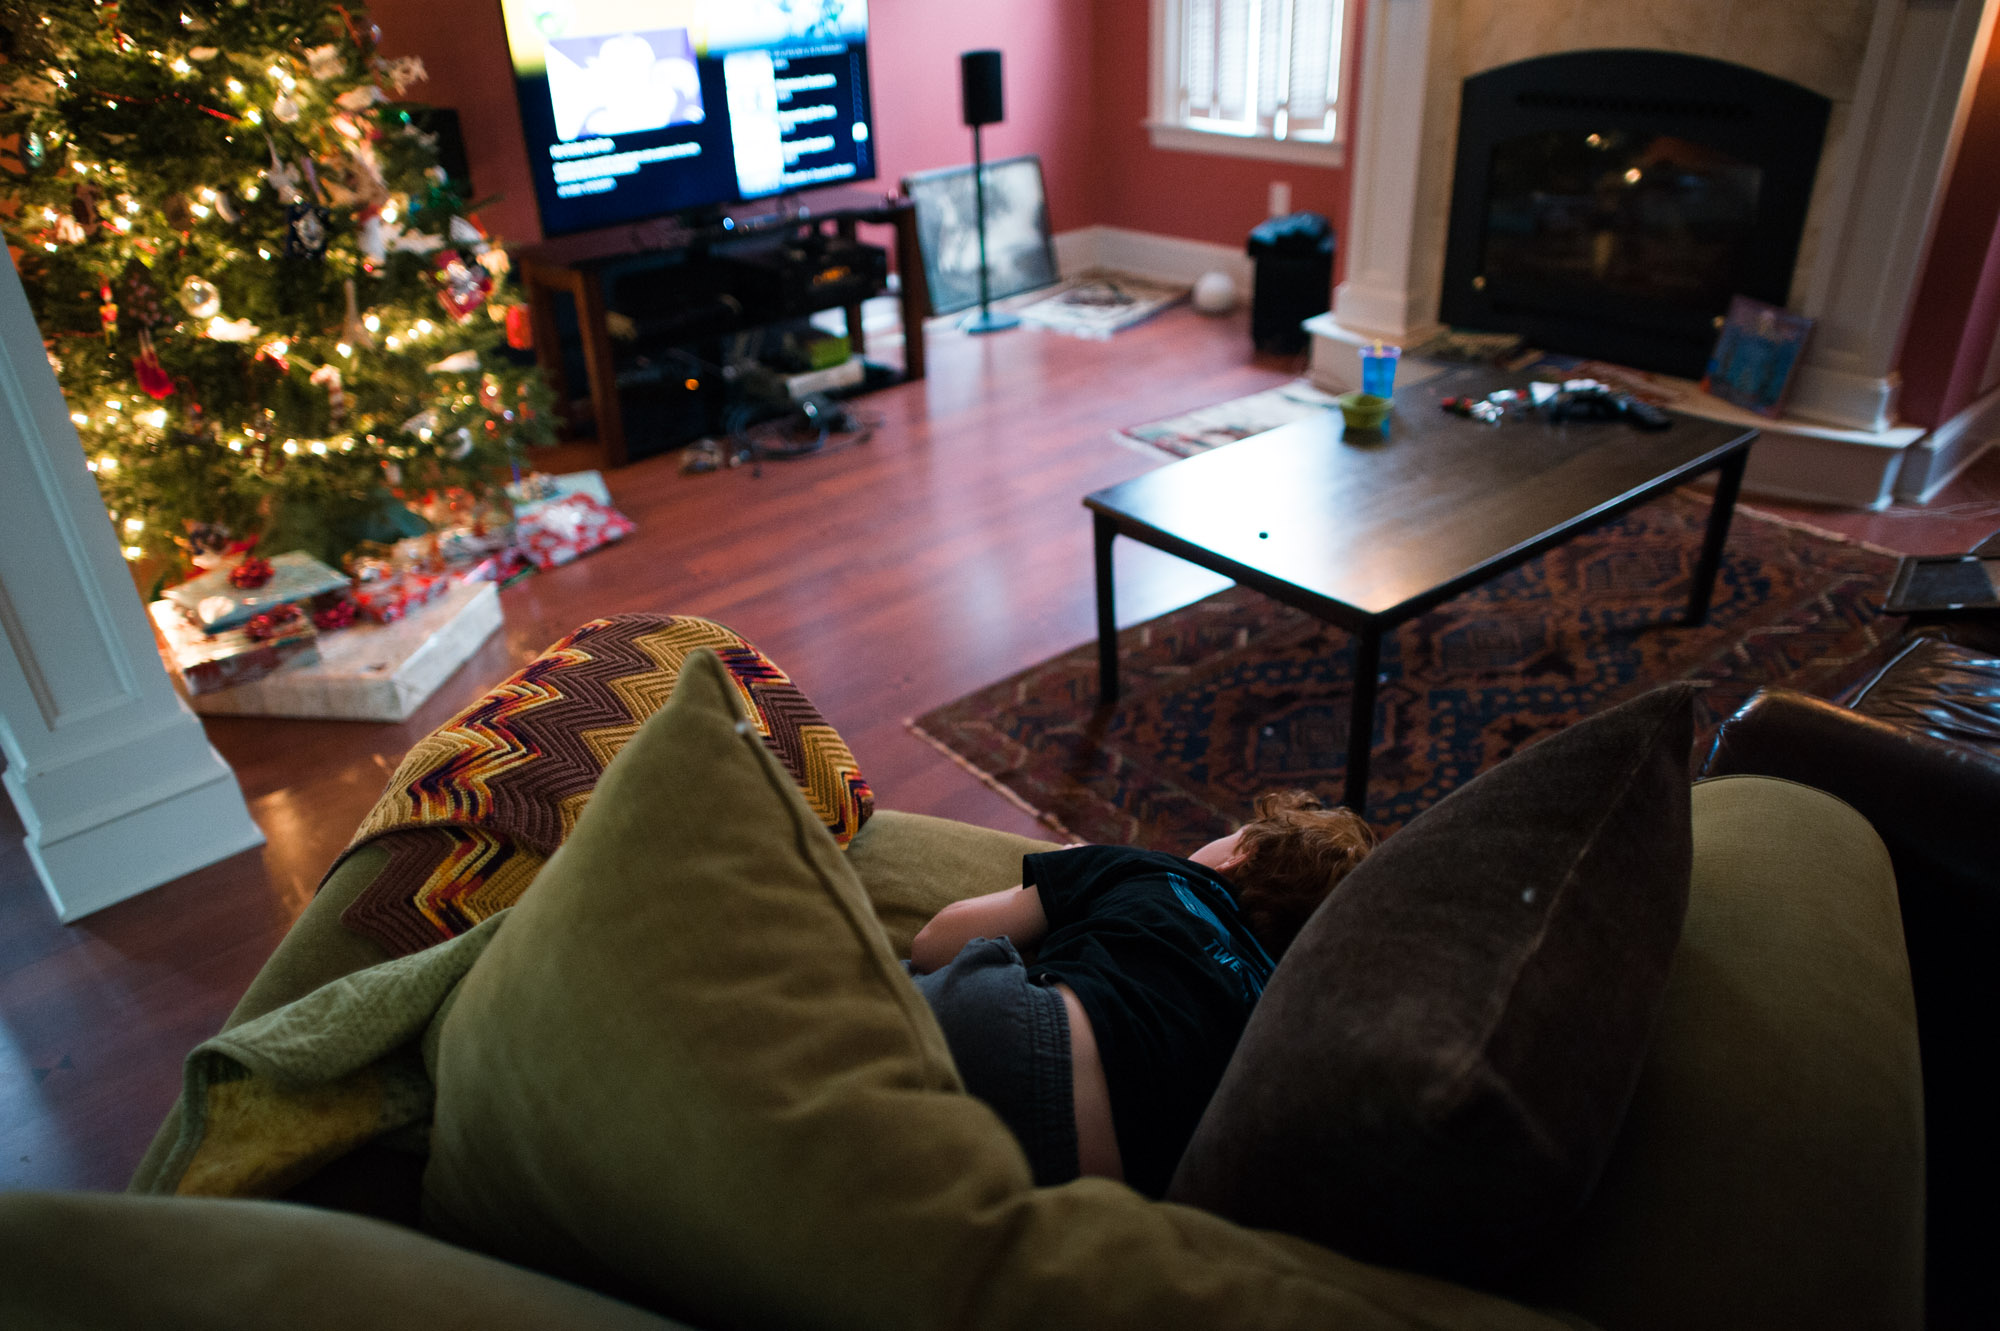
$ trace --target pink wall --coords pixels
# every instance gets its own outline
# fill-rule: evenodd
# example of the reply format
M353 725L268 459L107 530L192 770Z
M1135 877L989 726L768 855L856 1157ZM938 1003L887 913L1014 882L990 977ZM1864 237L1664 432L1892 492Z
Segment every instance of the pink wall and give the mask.
M1977 83L1972 107L1944 198L1930 254L1917 292L1899 366L1903 382L1900 406L1904 419L1935 428L1969 405L1988 386L1981 382L2000 330L2000 172L1993 168L2000 159L2000 43L1994 44Z
M1100 224L1237 246L1264 215L1271 181L1290 183L1294 208L1322 212L1341 225L1347 205L1347 171L1152 149L1142 125L1148 110L1149 0L987 0L962 6L926 0L874 0L870 6L872 79L881 170L877 188L890 191L906 173L969 162L972 147L959 110L958 54L989 46L1003 51L1007 119L983 134L988 158L1034 152L1042 158L1052 227L1059 232ZM541 238L497 1L373 0L371 11L384 33L384 53L420 55L431 77L409 95L460 112L475 187L484 195L502 195L481 217L506 242L525 245Z
M1091 7L1061 0L990 0L963 8L914 0L875 0L870 6L871 77L880 161L879 181L868 188L891 191L906 173L969 162L973 145L960 116L958 58L962 51L990 46L1002 50L1006 121L983 132L983 146L988 158L1035 152L1042 158L1052 225L1058 231L1087 226L1095 220L1094 140L1089 106L1093 75ZM373 0L370 9L382 31L385 54L421 56L431 77L408 96L459 111L474 183L481 194L504 196L482 212L482 222L510 244L528 244L541 237L497 0L442 5L436 0Z
M1004 122L982 130L983 153L989 160L1021 154L1040 155L1052 227L1057 232L1085 227L1098 220L1094 163L1098 150L1091 111L1094 61L1091 6L1071 0L982 0L961 6L928 0L870 0L871 78L885 187L916 171L971 162L971 134L961 121L958 55L971 49L998 48L1003 56Z
M1096 83L1092 116L1097 132L1099 187L1095 221L1101 224L1234 246L1242 245L1250 229L1265 218L1271 181L1290 183L1293 210L1319 212L1333 220L1337 232L1345 225L1350 171L1153 148L1143 124L1149 113L1150 0L1096 0ZM1342 256L1336 251L1336 281Z

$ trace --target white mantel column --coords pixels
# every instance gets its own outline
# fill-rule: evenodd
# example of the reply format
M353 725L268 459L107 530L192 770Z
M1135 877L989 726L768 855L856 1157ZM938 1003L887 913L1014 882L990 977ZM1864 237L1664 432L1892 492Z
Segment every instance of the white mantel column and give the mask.
M1425 195L1435 192L1438 155L1448 164L1455 149L1459 89L1455 69L1458 0L1371 0L1365 11L1350 207L1345 238L1344 279L1336 290L1333 316L1341 327L1407 342L1437 327L1442 252L1448 225L1447 209L1428 207Z
M1788 404L1790 414L1849 428L1881 431L1894 423L1898 384L1894 369L1956 148L1995 18L1989 0L1878 0L1849 131L1835 157L1821 163L1829 206L1820 238L1821 253L1797 302L1817 321Z
M27 830L26 847L61 919L68 922L262 842L232 772L172 687L50 366L10 255L0 276L0 752L7 766L0 776Z

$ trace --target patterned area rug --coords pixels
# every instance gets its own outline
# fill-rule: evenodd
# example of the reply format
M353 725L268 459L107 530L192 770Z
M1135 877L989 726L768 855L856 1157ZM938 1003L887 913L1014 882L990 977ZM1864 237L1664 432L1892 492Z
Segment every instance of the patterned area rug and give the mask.
M1145 425L1131 427L1115 432L1118 439L1145 445L1183 458L1284 425L1334 407L1335 397L1320 390L1303 377L1278 387Z
M1641 508L1405 625L1384 642L1368 815L1380 831L1391 831L1463 782L1548 733L1659 683L1685 678L1700 682L1697 755L1704 752L1716 724L1766 682L1831 696L1864 675L1901 624L1877 612L1897 558L1877 549L1739 508L1707 625L1691 629L1677 624L1704 526L1707 496L1682 492ZM1233 828L1263 789L1299 785L1337 798L1345 769L1351 649L1347 634L1247 589L1235 587L1120 634L1123 696L1110 710L1097 707L1096 644L1088 643L911 721L912 728L1069 839L1189 848Z

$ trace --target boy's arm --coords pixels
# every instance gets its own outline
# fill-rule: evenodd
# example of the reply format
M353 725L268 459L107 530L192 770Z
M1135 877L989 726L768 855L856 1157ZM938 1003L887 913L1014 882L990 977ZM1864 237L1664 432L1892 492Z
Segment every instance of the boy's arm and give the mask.
M919 931L912 943L911 962L917 973L928 973L950 962L971 938L1007 936L1017 949L1029 952L1046 934L1049 925L1036 887L1016 887L948 904Z

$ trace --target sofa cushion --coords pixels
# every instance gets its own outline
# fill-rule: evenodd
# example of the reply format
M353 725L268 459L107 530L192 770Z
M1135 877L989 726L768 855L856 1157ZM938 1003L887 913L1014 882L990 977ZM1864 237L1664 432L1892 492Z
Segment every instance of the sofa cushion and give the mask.
M879 809L848 846L848 860L867 894L895 956L907 959L914 935L944 906L960 899L1008 888L1021 882L1023 855L1057 849L1056 844L936 817Z
M963 1093L935 1021L893 956L853 870L750 726L719 662L699 652L688 660L673 698L616 758L575 830L464 981L436 1034L436 1115L425 1188L430 1227L702 1325L888 1328L957 1326L1242 1327L1553 1326L1548 1320L1496 1299L1365 1266L1293 1238L1252 1233L1194 1209L1151 1202L1099 1178L1037 1191L1014 1139L986 1107Z
M1305 1236L1364 1259L1461 1279L1480 1278L1521 1258L1585 1202L1615 1138L1654 1028L1685 909L1691 852L1687 772L1692 742L1691 687L1675 684L1572 725L1472 780L1385 841L1318 909L1279 964L1184 1158L1168 1195L1254 1225Z

